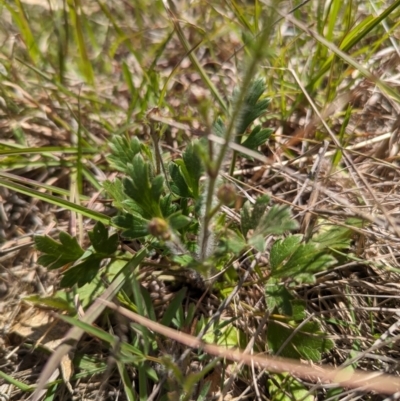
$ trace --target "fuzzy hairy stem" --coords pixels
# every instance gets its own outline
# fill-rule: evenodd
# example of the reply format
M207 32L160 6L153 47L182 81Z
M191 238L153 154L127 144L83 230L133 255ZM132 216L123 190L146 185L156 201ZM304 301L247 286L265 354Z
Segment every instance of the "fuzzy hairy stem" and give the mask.
M211 234L210 227L213 216L212 211L214 207L213 202L215 195L217 180L224 160L228 152L229 146L235 135L235 129L242 115L243 109L243 103L249 87L256 73L257 65L264 55L265 49L265 45L270 34L271 28L267 26L262 32L253 48L254 52L246 71L241 89L237 97L229 120L229 124L225 132L224 143L220 146L215 163L211 160L209 168L207 172L209 177L208 184L206 191L205 210L202 222L202 227L199 240L199 260L205 260L209 253Z

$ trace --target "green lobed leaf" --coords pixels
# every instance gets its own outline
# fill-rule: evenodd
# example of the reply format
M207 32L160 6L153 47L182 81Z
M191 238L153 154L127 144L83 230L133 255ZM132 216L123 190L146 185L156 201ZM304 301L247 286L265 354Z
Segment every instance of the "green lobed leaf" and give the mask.
M126 195L124 194L123 185L120 179L116 178L113 182L107 180L102 183L103 187L111 197L112 197L114 206L116 206L119 210L123 209L123 207L122 202L126 199Z
M113 198L113 204L117 209L121 211L123 210L134 215L142 216L144 213L143 209L132 199L127 197L126 193L124 191L124 187L122 181L117 178L113 182L107 181L103 182L103 186L111 197Z
M247 245L245 239L241 233L234 230L228 229L225 233L224 237L220 239L224 241L228 251L232 251L233 252L237 255L241 253L246 246Z
M96 254L92 254L82 262L72 267L63 273L63 276L60 283L61 288L68 288L72 287L76 284L81 287L90 282L95 278L100 268L102 257Z
M117 226L126 229L122 233L122 237L134 239L143 237L148 235L148 226L149 220L144 219L140 217L129 214L123 214L112 218L112 222Z
M123 180L124 192L138 204L143 211L143 217L150 219L153 217L162 217L159 203L162 190L162 186L163 180L161 176L156 177L150 182L150 164L144 160L140 154L138 154L134 157L132 165L128 165L128 171L131 178L124 178Z
M328 351L334 347L333 341L325 337L321 331L318 322L308 322L304 324L298 330L299 325L293 322L289 324L283 323L276 320L269 321L267 339L270 349L275 353L280 350L280 356L289 358L310 360L314 362L321 361L322 353ZM288 343L281 351L281 347L290 336L292 338Z
M142 216L146 215L144 211L133 199L127 198L122 203L124 211L128 212L128 213L138 217L139 218L143 218Z
M264 80L260 78L253 81L250 86L244 100L242 116L241 120L237 128L237 134L240 135L244 134L246 130L254 121L265 113L270 103L270 99L265 99L259 100L262 95L266 90L266 86Z
M199 145L198 141L197 143L189 143L186 148L182 155L183 159L186 169L187 173L186 180L190 188L195 200L199 197L199 183L201 176L203 172L203 166L201 160L197 151L196 150Z
M278 278L290 278L299 283L303 282L314 283L314 273L328 269L330 267L336 263L336 259L334 257L319 249L312 243L304 244L299 244L296 248L293 244L286 248L284 243L285 243L287 239L285 239L274 244L271 250L271 260L273 260L273 266L271 263L271 277ZM287 261L283 256L286 254L288 257ZM275 250L275 245L277 246Z
M264 145L273 132L273 130L271 129L264 129L259 125L257 125L252 131L245 141L240 145L253 150L257 150L258 147Z
M144 212L142 208L132 199L127 197L125 193L122 181L116 178L114 182L106 181L103 184L103 186L106 190L113 198L113 204L117 209L121 211L125 211L134 216L137 216L138 219L142 219Z
M185 216L179 211L169 216L168 219L169 225L175 230L179 230L185 227L190 224L191 220L189 217Z
M256 234L251 236L248 241L248 244L254 248L259 252L265 252L266 248L266 242L264 236L260 234Z
M157 202L158 205L163 192L164 186L164 178L162 175L158 175L152 180L151 185L151 191L152 199Z
M35 236L34 240L37 248L40 252L45 254L38 258L38 263L50 269L57 269L74 262L80 258L84 253L83 249L79 245L76 239L61 231L59 236L60 240L60 243L47 236Z
M109 143L109 146L113 154L107 157L109 161L111 166L118 170L123 172L127 172L127 168L128 164L132 163L134 157L140 152L141 148L141 143L137 137L132 137L130 142L125 135L115 135Z
M253 230L256 228L264 214L271 199L266 195L262 195L256 199L256 202L253 207L247 202L242 206L241 212L241 230L245 238L247 235L249 230Z
M180 166L174 162L170 162L168 166L169 171L172 181L170 184L171 190L177 195L184 198L189 198L193 195L186 181L183 173Z
M177 204L173 203L172 202L172 196L173 196L170 192L168 195L161 197L160 202L160 208L163 216L167 218L169 216L177 211Z
M298 228L298 223L292 216L290 209L287 206L275 205L265 214L264 214L256 228L255 234L260 234L264 236L269 235L281 235L286 232L294 230Z
M88 233L91 243L96 252L100 254L111 255L116 252L118 245L118 235L114 234L109 237L108 235L108 231L104 225L100 222L97 222L92 231Z
M296 250L300 246L303 236L299 234L295 235L291 235L286 238L281 240L277 240L274 244L271 249L270 256L270 264L273 271L277 269L282 265L285 260L290 258L290 257Z
M265 286L265 298L268 311L272 314L277 310L280 314L288 316L292 316L293 311L291 302L294 298L293 296L281 282L277 279L270 277L267 282Z

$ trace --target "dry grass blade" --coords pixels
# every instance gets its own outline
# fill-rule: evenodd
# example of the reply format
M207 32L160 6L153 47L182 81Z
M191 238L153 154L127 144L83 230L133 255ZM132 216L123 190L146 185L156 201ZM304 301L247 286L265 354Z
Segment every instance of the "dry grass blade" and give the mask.
M5 85L0 85L0 254L0 398L4 392L10 401L21 401L42 399L197 400L213 399L326 400L383 400L386 393L399 392L400 326L399 320L400 218L399 48L400 0L376 2L357 0L302 1L295 4L270 0L251 2L119 1L76 1L18 0L0 3L0 74ZM50 357L37 343L38 328L26 333L10 322L30 322L21 311L27 302L37 307L55 310L68 325L57 337L64 340ZM62 355L76 347L64 375L61 381ZM133 262L124 276L118 276L133 256ZM293 245L294 254L282 252ZM141 250L149 255L140 262Z
M379 372L374 372L368 373L356 370L352 372L332 368L325 366L322 367L312 366L293 361L289 359L259 356L247 354L239 350L229 349L211 344L207 344L192 336L164 326L158 323L146 318L108 301L102 300L105 305L126 317L154 331L189 347L194 348L199 348L212 355L228 359L240 363L244 363L250 366L255 365L263 368L271 372L288 372L293 375L306 380L321 381L325 383L335 383L345 387L367 391L374 391L386 394L391 394L400 390L400 379L394 376L386 375Z

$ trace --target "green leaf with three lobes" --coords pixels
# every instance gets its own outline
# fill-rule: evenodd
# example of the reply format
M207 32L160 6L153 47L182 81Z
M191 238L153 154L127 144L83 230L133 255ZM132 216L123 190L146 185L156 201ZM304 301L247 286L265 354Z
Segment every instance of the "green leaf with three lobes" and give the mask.
M241 210L241 230L245 238L249 230L253 230L257 227L268 206L270 199L267 195L263 195L258 197L253 207L247 202L244 205Z
M122 233L122 237L134 239L144 237L148 234L148 228L149 220L144 219L136 215L128 214L123 214L112 218L112 223L121 228L126 229Z
M255 235L259 234L264 236L269 235L281 235L288 231L294 230L298 228L298 222L293 218L289 208L287 206L273 205L269 211L262 216L255 230Z
M81 262L70 268L62 274L64 275L61 281L61 287L71 287L76 284L80 287L93 280L99 270L102 259L108 257L116 252L118 245L118 237L116 233L109 237L106 227L102 223L97 222L93 230L89 232L89 237L95 252L89 250L85 252L79 245L76 239L64 232L60 232L59 236L60 242L55 241L49 237L43 236L34 237L37 249L44 254L38 258L38 263L50 269L56 269L81 260Z
M200 145L197 141L192 143L188 144L185 150L182 155L185 166L184 174L187 182L195 199L199 198L199 183L201 176L203 172L203 166L197 149Z
M281 280L270 277L265 287L265 299L268 310L271 314L276 313L290 317L290 320L301 321L305 319L306 315L305 305L304 301L295 298L282 282Z
M311 243L301 245L302 235L293 235L281 240L276 241L271 249L270 255L271 271L271 277L276 278L291 278L297 282L314 282L314 273L324 270L328 268L336 263L336 259L332 256L326 253L326 250L322 250Z
M241 119L237 128L237 135L243 135L248 127L258 118L267 112L268 106L270 102L270 99L264 99L260 100L260 98L266 89L265 81L262 79L255 79L252 83L245 97L244 101L244 105L242 114Z
M249 149L256 150L260 146L264 145L267 141L273 132L273 130L271 129L263 129L260 125L256 125L258 126L254 127L251 133L241 145Z
M260 196L257 200L251 211L250 205L245 204L241 211L241 227L243 235L247 236L249 230L254 230L253 235L249 238L248 243L259 251L264 251L265 245L264 237L268 235L281 235L286 232L294 230L298 228L298 223L293 218L289 208L285 206L275 205L267 212L267 208L269 201L269 197L265 196Z
M112 255L117 250L118 244L118 235L114 234L109 237L108 235L108 231L104 225L100 222L97 222L92 231L88 233L91 243L93 247L97 253L105 256Z
M169 195L163 196L160 200L160 206L162 214L164 217L168 217L172 215L177 211L178 207L178 205L174 203L172 203L173 195L172 193L167 194Z
M63 288L70 288L76 284L81 287L90 282L95 278L100 268L103 257L97 254L92 254L78 264L73 266L63 273L63 276L59 285Z
M276 319L270 321L268 325L268 335L267 339L270 349L275 353L280 352L279 356L297 359L304 359L316 362L321 361L322 353L328 351L334 347L333 341L325 337L321 331L318 322L308 322L300 326L295 322L284 322ZM290 336L290 339L286 346L282 347Z
M141 207L132 199L128 198L124 191L124 187L122 181L117 178L112 182L108 181L108 180L103 183L103 186L109 194L113 199L113 204L118 210L127 212L134 215L142 216L144 213Z
M196 199L199 197L199 182L203 171L203 167L201 159L199 155L198 147L201 145L197 142L187 144L185 151L183 152L182 159L178 159L168 165L169 170L172 181L171 188L176 195L186 198L190 197Z
M128 196L136 202L143 211L143 217L149 219L156 217L162 217L160 206L160 198L162 194L164 181L163 177L160 175L150 180L150 174L151 168L150 163L145 161L142 156L139 154L134 157L132 164L128 165L128 171L130 178L124 178L123 181L124 190L127 196Z
M170 185L172 191L177 195L183 198L188 198L192 197L192 193L187 184L180 166L175 162L171 162L168 167L169 171L172 181Z
M127 171L127 167L129 163L132 163L133 158L140 152L141 148L141 144L137 137L134 137L129 141L127 137L123 135L115 135L110 142L109 145L112 151L112 155L108 156L109 161L111 166L120 171L125 172Z
M84 253L83 249L79 245L76 239L64 232L60 232L59 236L60 242L58 242L47 236L35 236L34 241L38 250L44 254L38 258L38 263L50 269L58 269L81 258Z

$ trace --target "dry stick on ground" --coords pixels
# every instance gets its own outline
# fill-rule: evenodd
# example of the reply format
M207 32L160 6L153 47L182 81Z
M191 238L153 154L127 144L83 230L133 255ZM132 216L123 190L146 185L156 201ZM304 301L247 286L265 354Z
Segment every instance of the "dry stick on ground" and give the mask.
M250 366L254 364L271 372L286 372L306 380L319 381L330 383L336 383L345 388L356 388L361 391L373 391L384 394L391 394L400 390L400 378L378 372L371 372L369 373L357 370L351 371L346 371L329 367L312 366L288 359L284 358L268 357L248 354L236 349L230 349L211 344L207 344L195 337L179 331L169 328L108 301L103 299L102 302L111 309L159 334L174 340L189 347L203 350L208 354L227 359L240 363L244 363Z

